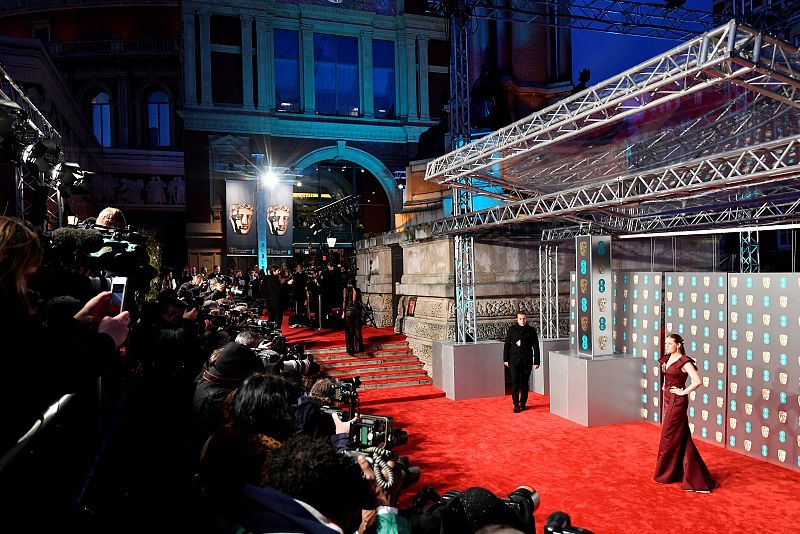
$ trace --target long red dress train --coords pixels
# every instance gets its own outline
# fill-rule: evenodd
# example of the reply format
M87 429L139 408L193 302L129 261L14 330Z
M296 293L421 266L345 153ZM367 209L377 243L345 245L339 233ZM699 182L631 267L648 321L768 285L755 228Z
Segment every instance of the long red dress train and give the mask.
M665 369L668 356L661 357L663 383L662 387L663 408L662 429L654 478L657 482L664 483L682 482L682 489L697 491L710 491L717 487L717 483L711 476L691 437L687 411L689 400L688 396L680 396L669 392L672 386L684 388L688 375L682 368L687 362L694 366L694 360L683 354L681 358Z

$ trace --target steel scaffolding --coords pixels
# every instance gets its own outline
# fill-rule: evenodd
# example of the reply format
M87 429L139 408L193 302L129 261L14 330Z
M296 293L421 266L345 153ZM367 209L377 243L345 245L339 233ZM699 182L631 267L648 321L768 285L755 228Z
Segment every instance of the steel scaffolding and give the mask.
M559 337L558 268L558 246L549 244L539 245L539 298L540 308L539 335L543 338L550 339Z

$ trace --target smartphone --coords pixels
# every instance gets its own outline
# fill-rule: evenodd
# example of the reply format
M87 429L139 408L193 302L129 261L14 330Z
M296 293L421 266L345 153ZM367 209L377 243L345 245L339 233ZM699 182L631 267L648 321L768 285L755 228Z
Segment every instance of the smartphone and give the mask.
M109 304L109 315L113 317L117 315L123 311L125 302L127 285L127 277L113 277L111 284L111 298Z

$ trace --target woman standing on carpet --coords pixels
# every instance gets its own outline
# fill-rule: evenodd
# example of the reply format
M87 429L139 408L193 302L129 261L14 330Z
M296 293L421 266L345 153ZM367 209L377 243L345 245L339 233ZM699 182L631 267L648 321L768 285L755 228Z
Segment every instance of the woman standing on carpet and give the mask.
M664 483L682 482L682 489L700 492L709 492L718 486L711 476L691 437L687 416L688 395L701 386L701 379L694 361L685 354L684 341L680 335L672 334L665 339L665 353L659 360L662 372L663 408L662 429L654 478L657 482ZM691 378L691 385L685 387L687 376Z
M362 314L362 299L361 292L356 286L356 279L350 278L343 292L342 317L345 323L345 330L347 353L353 355L357 352L363 352L362 326L361 322Z

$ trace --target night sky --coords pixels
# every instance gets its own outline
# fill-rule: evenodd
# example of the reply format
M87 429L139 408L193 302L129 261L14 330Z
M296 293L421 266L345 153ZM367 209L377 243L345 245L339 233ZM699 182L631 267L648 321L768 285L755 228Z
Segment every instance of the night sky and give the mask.
M592 71L589 86L594 85L610 77L679 45L680 41L617 35L585 30L572 30L573 45L573 83L578 84L578 72L582 69L587 67ZM684 8L709 12L711 11L711 0L687 0ZM659 0L649 0L653 4Z

